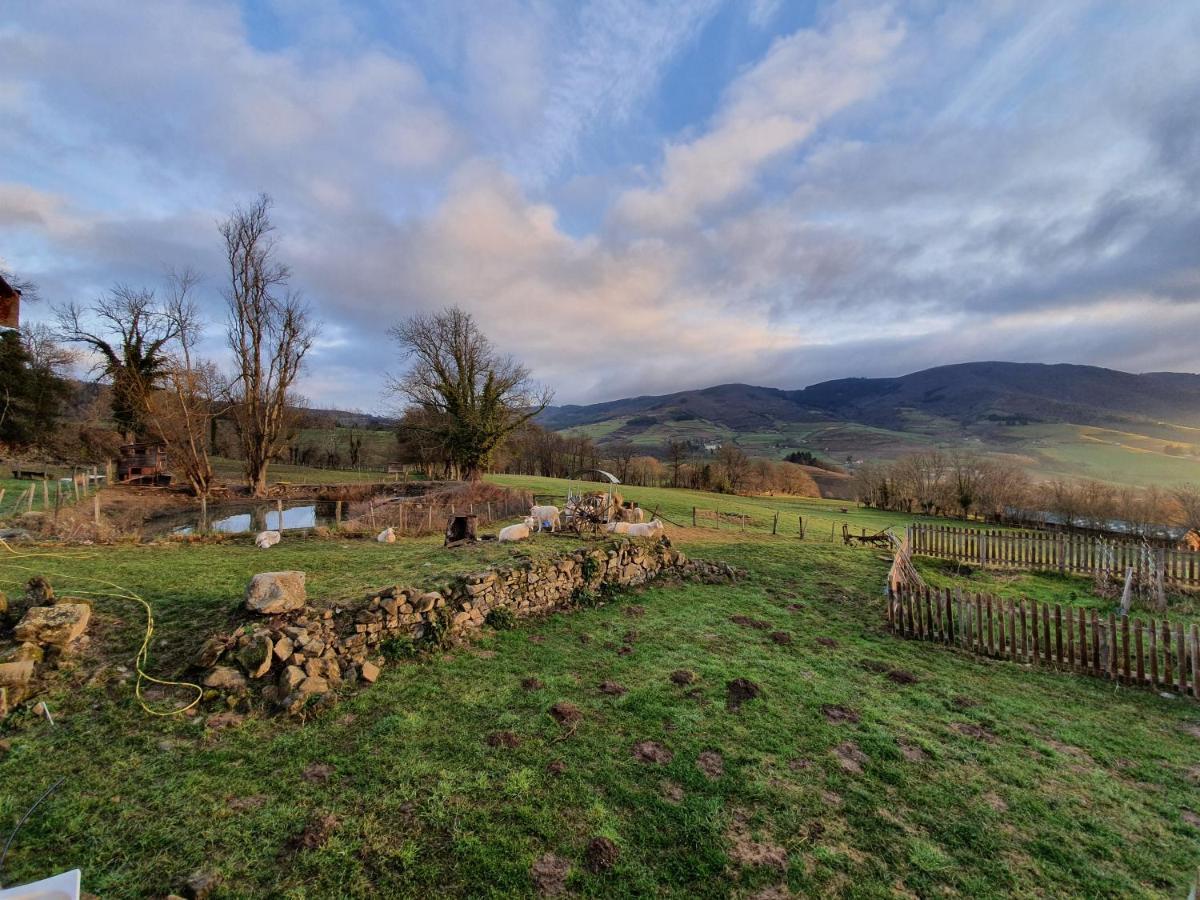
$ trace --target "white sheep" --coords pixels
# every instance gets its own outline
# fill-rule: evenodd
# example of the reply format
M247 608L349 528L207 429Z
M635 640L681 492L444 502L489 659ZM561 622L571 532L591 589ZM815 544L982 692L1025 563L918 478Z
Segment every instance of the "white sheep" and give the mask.
M624 509L623 517L625 521L633 523L645 523L645 512L643 508L635 506Z
M560 517L560 511L557 506L551 505L536 505L531 508L530 515L536 522L536 530L540 531L544 526L548 527L550 531L560 530L561 526Z
M606 532L614 534L628 534L632 524L627 522L620 521L608 522L604 527Z
M379 533L376 539L378 542L391 544L396 542L395 532L393 527L388 527Z
M498 542L512 542L529 539L531 532L531 527L526 519L525 523L516 524L507 526L501 529L498 535Z
M276 530L268 530L258 533L255 539L255 543L257 547L264 550L281 542L281 533Z
M665 529L661 520L656 519L648 523L628 524L626 533L632 537L654 537Z

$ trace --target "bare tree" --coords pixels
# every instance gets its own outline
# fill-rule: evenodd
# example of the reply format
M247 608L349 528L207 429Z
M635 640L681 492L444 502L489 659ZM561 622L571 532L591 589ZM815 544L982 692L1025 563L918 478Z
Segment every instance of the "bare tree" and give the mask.
M527 369L510 357L499 354L468 313L454 306L437 313L413 316L390 330L391 335L413 362L407 374L390 380L390 390L410 407L422 410L428 415L422 427L430 429L466 478L477 481L490 463L494 452L506 437L547 407L553 393L533 382Z
M215 365L196 356L196 348L203 334L202 324L190 296L200 278L192 270L169 275L169 296L162 311L173 327L174 337L168 345L161 390L146 391L143 395L144 416L150 430L168 449L173 466L184 475L196 496L207 496L213 486L214 474L211 463L209 442L215 418L221 414L220 379Z
M227 338L234 355L235 372L224 390L243 453L247 484L255 496L266 496L268 464L281 452L292 397L290 391L300 371L304 357L312 346L314 331L307 308L298 295L287 289L291 271L276 259L276 246L270 214L272 202L264 193L247 207L238 207L219 228L225 242L230 284L225 294L228 310Z
M731 443L723 445L717 456L718 465L725 484L730 493L738 493L751 471L750 460L742 450Z
M636 454L636 448L630 441L619 441L609 445L608 449L619 480L623 483L628 482L630 463Z
M671 486L678 488L680 484L680 472L687 459L688 451L687 445L682 441L670 438L665 446L665 457L672 474Z
M144 398L162 382L166 367L166 344L178 336L177 326L166 313L151 290L118 285L85 309L74 302L55 308L61 339L87 346L100 356L96 368L111 382L111 405L113 419L128 442L146 431Z
M1173 495L1182 516L1182 524L1187 528L1194 531L1200 532L1200 483L1187 483L1174 488Z

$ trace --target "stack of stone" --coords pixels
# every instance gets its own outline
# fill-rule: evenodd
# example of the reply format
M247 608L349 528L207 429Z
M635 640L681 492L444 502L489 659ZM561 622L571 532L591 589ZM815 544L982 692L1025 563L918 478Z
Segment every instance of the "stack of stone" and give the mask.
M57 667L61 659L77 652L86 639L86 631L92 610L87 603L76 600L57 599L49 583L40 577L29 581L24 599L10 606L7 596L0 592L0 718L35 691L43 675Z

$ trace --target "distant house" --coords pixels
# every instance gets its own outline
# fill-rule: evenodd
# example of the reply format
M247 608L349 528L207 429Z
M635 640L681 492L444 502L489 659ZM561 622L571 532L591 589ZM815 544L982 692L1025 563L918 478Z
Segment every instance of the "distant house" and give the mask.
M704 450L710 454L714 454L722 449L722 442L708 442L704 444Z
M0 328L11 328L15 329L19 327L19 311L21 292L9 284L4 278L0 275Z

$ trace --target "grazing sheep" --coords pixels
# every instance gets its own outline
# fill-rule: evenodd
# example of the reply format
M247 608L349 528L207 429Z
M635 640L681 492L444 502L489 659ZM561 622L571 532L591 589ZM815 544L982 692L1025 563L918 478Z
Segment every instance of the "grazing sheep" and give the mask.
M604 527L606 532L616 534L628 534L633 526L631 523L619 521L607 523Z
M551 532L561 529L560 512L557 506L550 505L540 505L531 507L530 516L536 521L536 530L540 531L544 527L548 528Z
M506 526L499 531L498 538L498 542L512 542L529 539L531 533L531 529L527 519L525 523Z
M395 533L393 527L389 527L378 533L376 540L381 543L395 543L396 539Z
M274 530L268 530L258 533L255 539L256 546L261 549L266 549L277 544L281 541L281 532Z
M626 533L632 537L655 537L664 530L664 526L661 520L656 519L648 523L628 524Z

